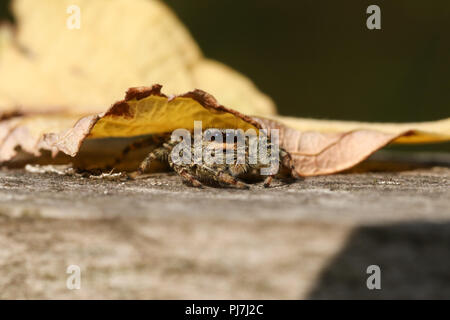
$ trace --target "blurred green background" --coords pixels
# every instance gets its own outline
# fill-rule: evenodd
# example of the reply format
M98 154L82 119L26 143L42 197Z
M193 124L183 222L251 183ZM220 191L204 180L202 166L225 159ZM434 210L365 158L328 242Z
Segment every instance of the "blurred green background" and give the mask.
M407 0L381 1L348 0L344 1L326 0L280 1L266 0L226 1L200 0L189 1L179 0L165 0L189 28L206 55L232 66L252 78L261 89L273 97L282 113L299 116L372 121L397 121L401 122L438 119L450 116L450 0L419 1ZM372 3L381 7L382 30L368 30L366 26L366 9Z
M433 120L450 117L450 1L446 0L394 0L378 1L355 0L338 1L332 0L275 1L271 0L220 1L208 0L165 0L187 26L199 44L206 56L223 62L249 76L259 88L273 98L282 114L306 117L368 121L394 121L401 122ZM368 30L366 26L366 9L372 3L381 7L382 30ZM5 16L6 0L1 0L2 5L1 12Z
M450 0L388 0L384 1L350 0L343 1L327 0L274 1L270 0L221 1L205 0L165 0L187 26L207 56L226 63L250 77L258 87L273 98L282 114L305 117L366 121L403 122L433 120L450 117ZM366 8L373 3L381 8L381 30L368 30L366 26ZM450 143L436 145L404 146L388 147L395 150L450 151Z

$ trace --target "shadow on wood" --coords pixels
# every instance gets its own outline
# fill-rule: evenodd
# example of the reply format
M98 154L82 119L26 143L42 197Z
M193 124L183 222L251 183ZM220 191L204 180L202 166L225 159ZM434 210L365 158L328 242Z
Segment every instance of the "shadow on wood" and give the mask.
M314 288L309 295L309 299L448 299L450 295L450 223L433 224L429 223L413 222L381 226L366 226L357 228L350 236L346 246L336 256L323 271ZM372 273L365 273L369 265L378 265L381 270L381 289L368 290L366 283Z

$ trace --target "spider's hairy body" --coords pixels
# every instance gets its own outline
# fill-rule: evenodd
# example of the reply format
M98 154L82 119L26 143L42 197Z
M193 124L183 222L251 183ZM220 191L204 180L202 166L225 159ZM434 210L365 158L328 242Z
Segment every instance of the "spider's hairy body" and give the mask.
M192 161L186 163L174 161L172 154L175 147L182 141L178 140L171 140L171 136L161 136L157 147L151 151L138 168L136 175L144 174L151 165L152 161L156 160L165 163L185 181L195 187L202 187L204 184L225 187L232 187L242 189L246 189L250 187L242 180L249 180L264 179L264 186L269 186L275 173L268 175L261 175L261 169L269 167L271 164L263 163L258 156L252 162L250 159L250 147L249 138L245 136L245 145L239 145L236 140L230 142L225 139L217 141L203 138L201 141L202 153L207 149L214 156L217 151L222 151L221 161L213 162L215 161L201 161L197 163L194 161L195 153L195 143L193 135L189 147ZM291 173L291 160L289 154L282 149L274 148L272 142L267 141L267 148L262 151L267 153L267 158L271 161L277 161L281 170L281 174ZM137 147L135 145L124 150L124 154ZM224 136L226 135L225 130L217 130ZM138 147L151 143L140 142ZM277 154L272 153L272 149L277 150ZM260 152L259 146L255 151ZM153 144L155 140L153 137Z

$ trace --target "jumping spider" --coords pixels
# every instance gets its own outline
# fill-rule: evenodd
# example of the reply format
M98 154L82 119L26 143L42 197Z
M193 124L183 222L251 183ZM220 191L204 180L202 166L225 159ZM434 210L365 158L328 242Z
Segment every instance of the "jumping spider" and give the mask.
M172 140L170 134L160 135L154 135L146 139L133 143L124 149L121 156L117 158L115 164L117 165L130 151L150 146L156 146L141 163L137 171L131 175L132 178L145 173L150 167L152 161L156 160L168 164L170 168L178 174L186 182L195 187L201 187L205 184L214 186L231 187L241 189L248 189L249 185L243 181L264 180L264 186L269 187L275 175L282 177L293 177L292 163L290 155L284 150L279 148L278 155L272 154L271 150L273 147L272 141L268 141L266 150L268 159L276 159L278 171L266 176L261 175L261 168L267 168L270 164L262 164L258 156L256 163L251 163L249 156L249 137L245 136L245 149L241 146L239 150L245 152L245 160L242 164L235 161L228 165L225 160L227 150L233 150L233 159L236 160L238 153L238 146L236 136L233 143L229 143L230 130L215 130L214 136L206 140L207 134L202 135L202 151L209 147L213 150L222 149L224 162L220 163L204 163L196 164L192 161L186 164L180 163L175 163L172 158L171 154L176 145L180 144L180 140ZM190 147L191 159L194 159L194 135L191 135L191 142ZM217 135L222 135L222 139L217 139Z

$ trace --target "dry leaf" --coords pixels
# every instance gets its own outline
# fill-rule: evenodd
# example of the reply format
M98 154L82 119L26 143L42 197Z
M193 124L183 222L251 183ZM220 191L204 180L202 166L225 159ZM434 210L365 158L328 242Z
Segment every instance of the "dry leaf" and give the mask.
M356 125L344 122L334 122L334 127L323 126L335 131L340 126L349 130L344 132L322 132L305 130L301 130L286 126L283 122L297 124L302 120L282 118L278 121L257 117L250 117L221 105L208 93L198 90L177 96L168 97L162 93L160 84L149 87L141 87L128 90L125 99L116 103L104 113L84 117L78 120L74 117L42 115L16 117L0 122L0 161L10 160L16 155L15 147L20 146L26 151L38 156L41 150L49 150L54 154L61 152L75 157L86 139L121 137L128 137L171 132L179 128L194 130L194 121L202 121L204 128L239 128L244 130L264 128L271 129L279 129L280 137L280 146L290 153L294 163L294 168L297 174L303 176L321 175L334 173L350 168L362 161L377 150L394 140L405 139L416 142L427 141L432 137L442 140L450 140L449 119L430 123L397 125L393 124L378 127L361 123Z
M450 141L450 119L432 122L395 124L384 124L338 121L331 121L293 118L273 117L277 120L258 119L262 127L269 129L279 129L280 137L280 145L291 154L297 174L304 176L309 176L331 174L348 169L363 161L376 151L392 142L411 143Z
M55 156L57 152L62 152L73 157L77 154L84 140L90 138L133 137L143 135L171 132L179 128L194 130L194 121L202 121L204 127L223 128L241 128L245 130L258 127L258 123L251 118L234 110L223 107L210 95L200 90L196 90L182 95L169 97L161 93L161 85L155 85L151 87L130 88L127 92L125 99L114 104L110 109L103 113L83 117L79 120L79 117L59 114L55 115L31 115L16 117L0 122L0 161L7 161L14 158L18 145L22 150L39 157L41 149L51 151Z
M0 29L1 54L0 59L0 113L18 109L26 111L65 111L81 115L105 111L112 101L118 101L129 87L163 82L170 93L185 93L193 88L204 88L221 99L225 105L249 114L269 115L275 113L275 108L270 98L259 92L250 80L222 64L205 59L197 45L188 32L166 5L156 0L15 0L12 5L18 24L14 39L5 26ZM81 11L81 28L72 30L65 27L69 15L66 11L70 5L77 5Z
M392 143L425 143L444 142L450 140L450 118L435 121L411 123L373 123L349 121L342 121L324 120L300 118L286 117L285 116L265 116L268 118L283 124L288 127L304 132L312 131L324 133L342 133L360 130L368 130L375 131L398 137ZM402 134L409 132L409 134Z

